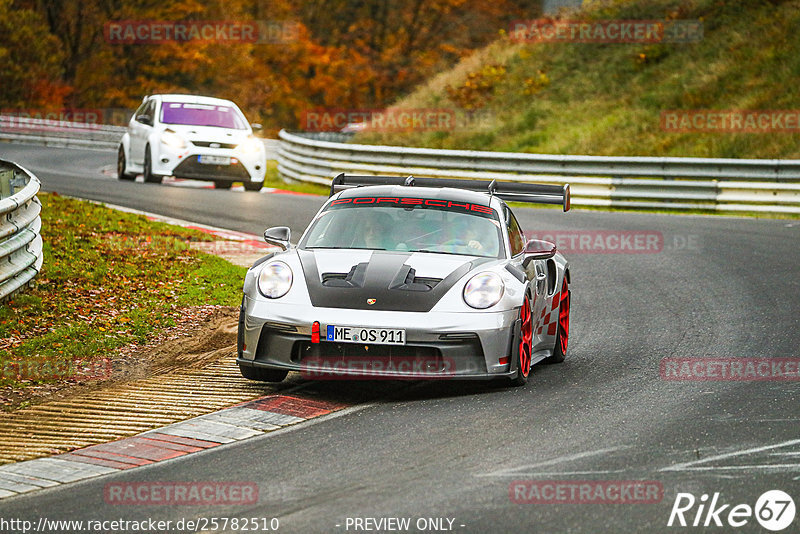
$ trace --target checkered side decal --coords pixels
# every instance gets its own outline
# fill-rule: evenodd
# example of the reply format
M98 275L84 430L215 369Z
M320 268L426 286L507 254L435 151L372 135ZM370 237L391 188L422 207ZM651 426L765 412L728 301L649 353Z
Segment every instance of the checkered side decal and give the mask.
M546 306L541 311L538 322L539 325L535 331L536 335L540 335L544 332L551 336L556 335L558 320L558 310L560 299L560 292L553 295L550 307Z

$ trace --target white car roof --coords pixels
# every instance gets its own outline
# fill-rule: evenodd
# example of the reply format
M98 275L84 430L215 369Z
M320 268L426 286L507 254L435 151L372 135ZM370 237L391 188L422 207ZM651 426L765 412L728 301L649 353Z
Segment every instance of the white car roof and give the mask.
M158 98L162 101L214 105L225 105L236 106L233 102L229 100L212 97L196 95L176 94L156 94L150 96Z

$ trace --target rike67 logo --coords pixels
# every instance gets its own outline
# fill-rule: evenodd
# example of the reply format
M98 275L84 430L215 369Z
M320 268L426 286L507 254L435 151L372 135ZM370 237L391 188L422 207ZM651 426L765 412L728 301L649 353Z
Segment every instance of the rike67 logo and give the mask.
M731 527L736 528L744 526L754 517L763 528L774 532L781 531L791 526L795 518L796 509L795 504L791 496L780 490L771 490L762 494L757 500L754 507L747 504L732 505L724 502L720 493L715 492L709 503L709 494L703 494L698 500L692 493L678 493L671 511L667 526L696 527Z

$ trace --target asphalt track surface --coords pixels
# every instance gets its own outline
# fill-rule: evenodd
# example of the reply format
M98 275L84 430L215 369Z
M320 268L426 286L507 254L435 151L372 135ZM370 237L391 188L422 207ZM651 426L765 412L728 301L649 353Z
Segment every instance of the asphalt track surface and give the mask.
M279 517L281 532L366 532L354 529L352 518L410 518L413 533L419 518L451 518L453 532L765 532L753 516L739 529L726 523L733 504L754 505L764 491L778 489L788 493L800 508L800 380L680 381L662 379L659 366L663 358L798 358L800 348L800 221L620 213L516 209L525 230L661 232L664 247L657 254L567 253L572 273L572 310L569 355L564 364L536 367L524 388L491 388L481 383L381 383L365 385L362 405L258 438L95 480L90 480L0 502L0 519L172 519L204 517ZM236 230L259 233L268 225L288 224L297 237L323 201L321 197L224 191L120 182L113 175L114 153L0 144L0 158L14 160L38 174L45 190L117 204ZM250 506L114 506L104 503L103 488L108 481L221 481L257 482L260 502ZM663 485L663 498L656 504L520 504L510 499L509 486L515 481L651 480ZM692 528L698 504L684 514L689 527L667 526L677 493L720 495L717 503L731 505L719 515L724 527ZM320 395L336 396L352 385L328 381L307 386ZM800 532L798 517L783 532Z

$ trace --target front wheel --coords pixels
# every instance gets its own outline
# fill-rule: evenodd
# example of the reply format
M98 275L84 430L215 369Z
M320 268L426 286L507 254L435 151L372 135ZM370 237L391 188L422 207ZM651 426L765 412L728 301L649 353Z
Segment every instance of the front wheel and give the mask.
M532 318L530 297L526 295L522 306L520 310L520 331L517 355L517 374L510 382L512 386L522 386L526 384L530 373L532 357Z
M265 382L280 382L285 379L288 374L288 371L282 370L269 369L257 367L244 366L240 365L240 371L243 377L250 380Z
M214 187L217 189L230 189L232 185L232 182L228 181L223 181L215 180L214 183Z
M127 166L124 149L121 145L118 150L118 154L117 169L118 179L123 180L130 181L135 180L136 175L131 173L126 172Z
M256 192L261 190L263 186L263 181L261 182L249 182L245 181L243 183L245 190L250 191L256 191Z
M163 176L154 174L152 170L152 164L150 150L149 146L145 148L144 161L144 170L143 174L145 183L161 183L163 180Z
M569 336L570 292L569 292L567 279L565 274L559 296L560 300L557 333L553 355L546 359L544 363L562 363L566 358Z

